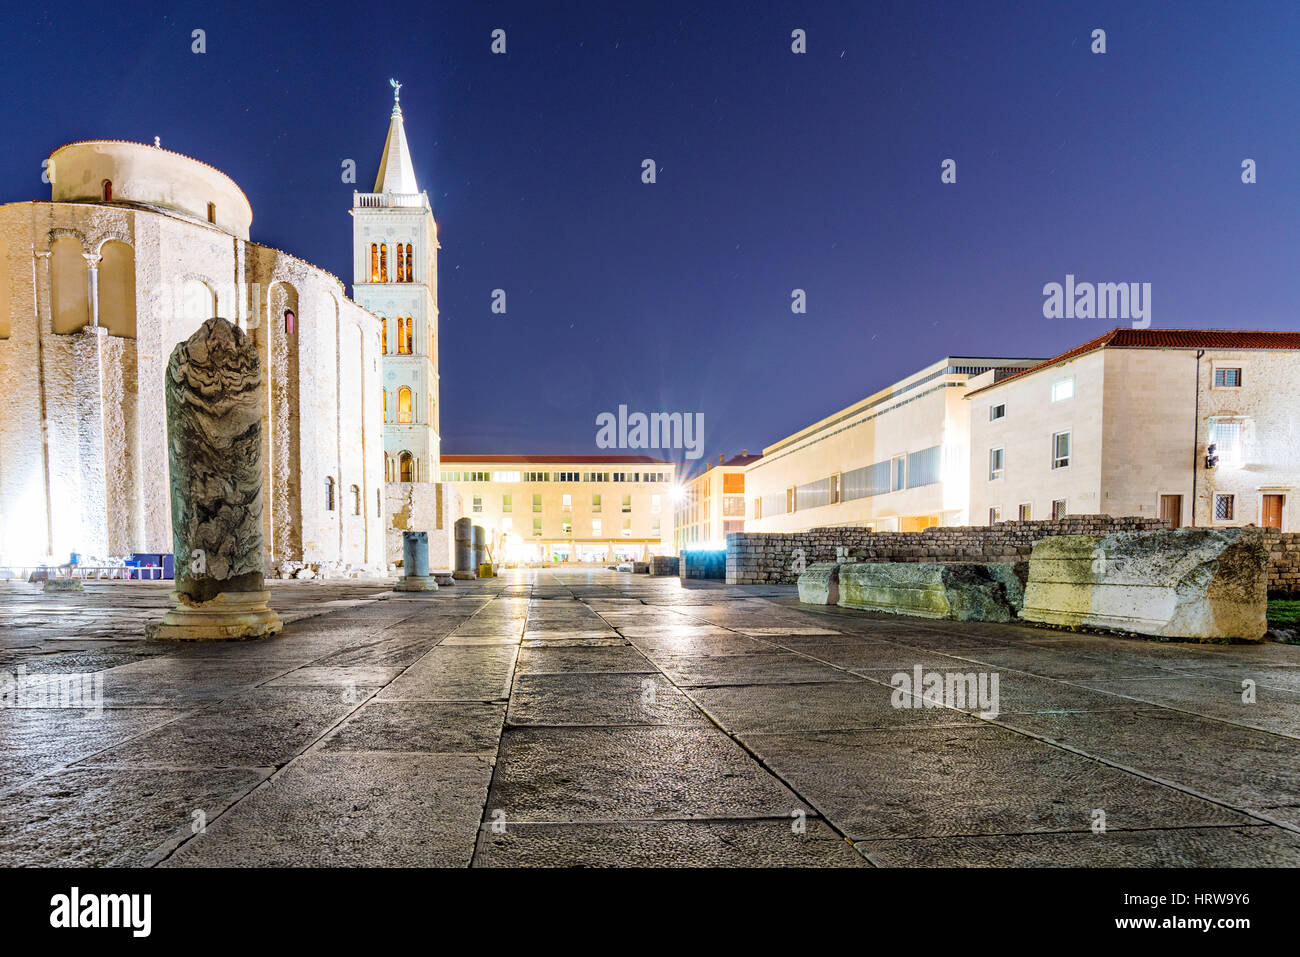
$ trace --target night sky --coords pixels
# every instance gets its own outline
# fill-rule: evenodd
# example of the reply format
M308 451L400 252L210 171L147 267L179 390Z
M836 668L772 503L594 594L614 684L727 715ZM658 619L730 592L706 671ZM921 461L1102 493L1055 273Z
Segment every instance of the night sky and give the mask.
M417 174L439 221L443 451L452 452L595 452L595 416L618 408L704 413L707 458L765 446L946 354L1051 356L1118 325L1110 320L1044 319L1042 286L1073 273L1082 281L1152 283L1152 328L1296 329L1300 285L1300 4L1290 2L758 3L388 3L7 5L0 17L0 71L7 136L0 158L0 202L48 198L40 163L60 143L97 137L161 143L229 173L253 204L252 238L316 263L351 284L351 185L340 181L342 160L356 159L360 190L372 188L391 110L390 76L398 80ZM507 55L490 53L491 30L507 30ZM508 314L490 313L492 289L507 290ZM807 315L790 312L792 289L807 290ZM940 162L957 160L957 184L940 183ZM807 30L808 53L791 53L792 29ZM1091 54L1091 31L1106 29L1107 54ZM1256 160L1258 183L1241 183L1241 161ZM656 160L658 183L640 182L644 158ZM191 54L193 29L205 29L207 53Z

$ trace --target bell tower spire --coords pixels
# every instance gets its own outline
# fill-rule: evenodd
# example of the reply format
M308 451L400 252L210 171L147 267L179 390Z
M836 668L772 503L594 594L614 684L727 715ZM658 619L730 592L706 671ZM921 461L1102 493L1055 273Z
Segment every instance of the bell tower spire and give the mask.
M387 482L439 482L440 474L437 272L438 232L427 194L419 189L404 127L400 96L401 83L392 79L393 105L386 140L373 193L353 193L354 255L353 300L380 317L386 477Z

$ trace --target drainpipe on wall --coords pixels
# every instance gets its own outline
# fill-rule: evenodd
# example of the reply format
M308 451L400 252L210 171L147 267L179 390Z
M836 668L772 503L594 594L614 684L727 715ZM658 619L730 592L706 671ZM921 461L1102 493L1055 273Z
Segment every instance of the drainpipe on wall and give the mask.
M1197 499L1197 486L1199 467L1199 375L1200 361L1204 354L1204 349L1196 351L1196 377L1194 410L1193 475L1190 516L1190 527L1196 527L1196 516L1195 511Z

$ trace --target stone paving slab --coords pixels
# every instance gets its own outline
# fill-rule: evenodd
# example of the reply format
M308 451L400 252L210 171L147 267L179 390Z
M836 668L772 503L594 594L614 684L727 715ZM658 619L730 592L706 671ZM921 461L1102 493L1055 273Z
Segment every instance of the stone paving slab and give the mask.
M1195 826L1256 824L1248 816L994 726L983 724L974 727L832 732L812 734L746 735L743 740L774 770L855 841L916 836L1016 835L1052 831L1090 831L1095 810L1103 810L1108 831Z
M802 684L858 680L855 676L845 671L793 654L722 655L706 657L667 657L659 660L663 671L673 682L682 687L714 687L771 684Z
M1213 679L1170 675L1162 678L1106 679L1075 679L1074 683L1090 688L1115 692L1137 700L1268 731L1300 738L1297 720L1300 716L1300 694L1267 687L1256 687L1254 702L1244 702L1242 686Z
M609 643L550 646L546 643L528 643L521 649L517 665L517 674L530 674L641 673L657 673L657 669L629 643L621 639L610 639Z
M443 647L439 646L412 665L378 695L382 700L495 700L508 698L517 649L513 647L483 646Z
M500 835L485 829L474 863L478 867L675 867L689 860L692 866L737 868L752 867L869 867L865 858L821 820L806 819L804 834L793 833L791 818L755 821L667 821L619 823L549 824L510 823Z
M700 723L706 719L688 698L662 675L624 674L517 674L506 719L513 725L671 725Z
M162 866L250 867L297 866L349 866L464 867L470 862L483 812L483 800L491 773L491 760L481 755L376 754L341 751L309 755L250 795L187 842Z
M1064 861L1075 867L1169 868L1180 867L1300 867L1300 836L1274 827L1207 827L1132 831L1109 831L1105 834L1079 833L1024 834L1013 837L954 837L858 842L854 847L881 867L1060 867Z
M0 866L11 867L38 863L47 866L137 866L149 864L160 849L191 832L194 811L202 811L211 819L255 787L270 772L234 768L190 770L127 768L73 768L34 781L0 805Z
M320 746L322 752L347 751L405 752L448 754L482 754L494 759L504 719L505 703L479 702L440 702L372 700L356 711L340 726L329 733Z
M502 810L508 822L575 822L674 819L739 819L761 817L788 817L796 810L812 811L796 795L765 771L732 740L712 727L687 725L674 727L610 728L509 728L504 732L488 808Z

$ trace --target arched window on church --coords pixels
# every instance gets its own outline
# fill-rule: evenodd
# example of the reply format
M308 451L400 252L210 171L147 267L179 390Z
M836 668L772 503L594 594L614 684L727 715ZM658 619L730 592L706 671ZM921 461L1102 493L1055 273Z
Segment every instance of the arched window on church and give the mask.
M113 202L113 186L112 181L108 179L104 179L102 183L102 192L103 202L108 203Z
M335 509L335 485L333 477L327 476L325 479L325 502L327 510L332 511Z
M296 318L295 313L291 310L286 310L284 314L284 326L286 335L294 335L296 330Z
M214 224L216 223L216 210L215 203L209 202L207 205L207 214L208 222Z
M370 282L374 283L379 281L379 259L378 244L372 243L370 249L371 262L370 263Z
M361 515L361 493L359 487L354 484L351 487L351 491L353 502L353 515Z
M405 258L406 264L405 273L407 282L413 282L412 261L412 248L411 244L406 244L405 249Z
M398 317L398 348L397 350L399 354L409 355L413 353L413 317Z
M401 482L412 482L414 479L414 461L411 453L407 451L402 451L399 456L399 476Z
M398 389L397 410L397 419L398 423L412 423L411 411L412 399L412 394L409 387L403 386Z
M388 283L387 248L387 244L381 244L379 256L379 282Z
M405 261L402 250L402 245L398 244L395 248L395 260L396 282L406 282Z
M382 389L382 408L383 420L386 424L389 421L387 399L387 389Z
M382 315L381 320L381 354L388 354L388 340L387 317Z

